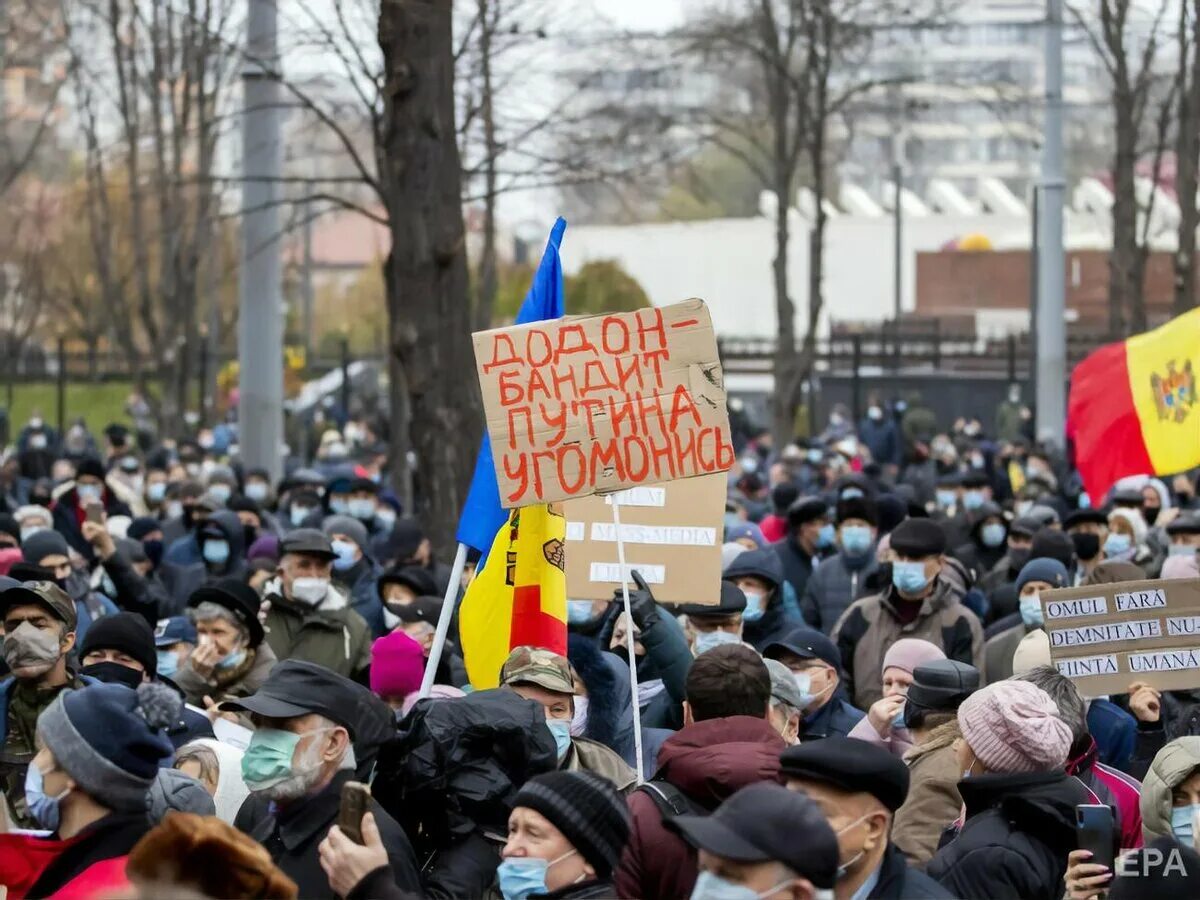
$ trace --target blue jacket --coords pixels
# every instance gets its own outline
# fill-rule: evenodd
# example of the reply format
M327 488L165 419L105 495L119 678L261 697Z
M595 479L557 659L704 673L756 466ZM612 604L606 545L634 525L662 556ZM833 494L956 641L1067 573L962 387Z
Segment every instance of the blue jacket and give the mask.
M886 416L877 422L869 417L864 417L860 422L858 429L859 440L869 449L874 461L881 465L889 464L900 465L903 460L903 447L898 428L893 420Z
M850 560L843 551L821 561L816 567L807 581L805 593L801 599L800 608L806 623L828 635L847 608L855 601L873 592L867 585L868 577L878 570L874 545L860 560Z
M802 719L799 738L803 742L820 739L832 736L846 736L866 714L840 697L844 690L840 684L832 699L818 710Z
M364 556L356 565L343 572L334 571L334 581L343 588L350 598L352 607L366 622L370 628L373 636L378 637L387 633L383 617L383 608L378 589L378 580L383 571L368 557Z
M77 614L77 625L75 630L76 638L76 646L81 645L89 627L98 616L94 616L89 608L87 599L76 599L74 602ZM99 604L101 615L113 615L121 610L106 596L98 592L90 592L90 597Z
M1087 714L1087 722L1088 728L1099 749L1099 759L1101 763L1127 772L1134 752L1137 736L1137 721L1134 716L1109 700L1097 699L1090 703Z

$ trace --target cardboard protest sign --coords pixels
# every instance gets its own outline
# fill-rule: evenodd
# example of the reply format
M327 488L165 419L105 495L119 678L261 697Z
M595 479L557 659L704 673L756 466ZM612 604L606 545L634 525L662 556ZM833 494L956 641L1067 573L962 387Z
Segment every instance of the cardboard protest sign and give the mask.
M620 503L621 532L625 547L626 570L638 570L660 603L718 603L721 567L721 550L726 490L725 475L715 474L625 490L613 495L595 495L566 502L563 509L567 520L567 596L574 600L609 599L622 582L616 547L616 534L611 505L615 497Z
M721 367L709 313L702 300L692 299L669 307L538 322L473 334L476 361L502 505L508 508L555 501L728 470L734 461Z
M1045 624L1050 643L1052 661L1061 673L1074 681L1084 696L1092 697L1126 692L1131 683L1141 681L1161 690L1200 687L1200 579L1135 581L1047 591L1041 595Z

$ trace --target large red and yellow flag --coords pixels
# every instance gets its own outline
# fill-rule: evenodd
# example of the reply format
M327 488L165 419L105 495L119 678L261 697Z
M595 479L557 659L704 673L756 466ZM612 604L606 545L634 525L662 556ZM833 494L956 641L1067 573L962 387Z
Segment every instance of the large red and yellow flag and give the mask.
M469 585L459 611L459 631L466 668L474 689L494 688L498 685L500 669L513 648L528 645L545 648L566 656L567 650L567 612L565 562L565 521L559 504L527 506L512 510L507 521L497 532L484 566Z
M1200 308L1176 318L1154 330L1095 350L1072 373L1068 409L1068 435L1074 439L1076 463L1089 496L1096 504L1119 478L1130 475L1178 473L1200 464L1200 409L1197 405L1196 373L1200 370Z

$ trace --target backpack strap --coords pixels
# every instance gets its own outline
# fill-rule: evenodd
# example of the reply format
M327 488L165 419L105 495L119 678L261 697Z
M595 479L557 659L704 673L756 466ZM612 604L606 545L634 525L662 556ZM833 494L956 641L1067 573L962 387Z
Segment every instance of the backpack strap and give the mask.
M707 815L708 811L703 809L677 787L664 780L652 780L639 786L636 790L643 792L651 798L664 820L668 820L681 815Z

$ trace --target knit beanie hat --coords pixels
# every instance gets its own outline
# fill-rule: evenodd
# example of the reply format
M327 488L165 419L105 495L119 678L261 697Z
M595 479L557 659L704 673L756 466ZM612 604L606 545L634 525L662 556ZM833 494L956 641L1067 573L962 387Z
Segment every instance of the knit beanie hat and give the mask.
M323 522L323 532L331 538L335 534L343 534L355 543L363 553L367 553L369 549L369 538L367 530L362 521L353 517L340 515L326 517Z
M1022 567L1016 581L1016 587L1018 594L1026 584L1033 581L1043 581L1055 588L1066 587L1068 582L1068 573L1066 568L1060 561L1046 557L1031 559Z
M912 638L903 638L895 642L885 654L881 671L885 671L889 668L898 668L910 674L918 667L933 661L946 659L945 653L937 646L925 640Z
M1059 719L1057 706L1046 692L1029 682L1001 681L978 691L965 700L958 710L958 721L964 737L976 757L990 772L1007 774L1046 771L1062 768L1066 760L1072 740L1070 728Z
M397 630L374 641L371 648L370 689L375 695L383 697L405 697L419 689L423 678L425 660L422 646L402 630Z
M37 731L61 768L95 801L115 811L137 811L146 809L146 796L160 766L170 760L174 749L163 731L176 721L181 711L182 700L170 687L155 683L141 684L136 692L121 684L95 683L78 690L64 690L38 718Z
M157 656L154 633L142 615L126 612L99 617L89 628L79 649L79 656L82 660L91 652L97 650L117 650L140 662L147 673L153 678L157 673Z
M609 780L586 771L554 771L534 777L524 784L513 800L513 807L526 807L541 814L562 833L601 879L607 879L618 863L630 832L630 816L626 802Z
M1012 671L1014 676L1023 675L1036 667L1052 665L1049 638L1046 632L1042 628L1037 628L1026 635L1018 644L1012 659Z
M24 561L31 563L38 564L47 557L56 555L69 556L69 548L63 535L56 531L50 530L43 530L32 535L23 542L21 548Z

